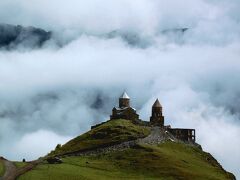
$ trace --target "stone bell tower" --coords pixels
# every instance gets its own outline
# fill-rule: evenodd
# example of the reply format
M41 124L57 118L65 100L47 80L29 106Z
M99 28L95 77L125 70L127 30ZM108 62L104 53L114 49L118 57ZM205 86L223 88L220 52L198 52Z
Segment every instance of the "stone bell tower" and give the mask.
M125 91L122 95L121 97L120 95L119 102L119 107L122 108L126 107L130 107L130 99L126 92Z
M152 116L150 118L150 124L163 127L164 125L164 116L162 114L162 107L158 99L157 99L153 105L152 108Z

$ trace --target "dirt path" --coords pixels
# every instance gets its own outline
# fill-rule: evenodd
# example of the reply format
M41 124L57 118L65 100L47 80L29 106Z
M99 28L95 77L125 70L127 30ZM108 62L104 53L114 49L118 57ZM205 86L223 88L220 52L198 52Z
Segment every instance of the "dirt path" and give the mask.
M177 139L172 135L163 129L159 127L152 127L151 132L147 137L140 139L129 141L114 145L106 146L108 147L103 147L91 150L81 151L68 153L66 154L60 155L60 157L75 156L76 156L95 155L105 153L116 151L120 151L133 147L137 144L139 143L148 144L159 144L167 140L176 141L177 143Z
M3 160L5 167L5 173L3 177L1 178L0 179L1 180L14 180L21 175L31 170L35 167L40 163L42 162L42 160L38 160L29 162L28 163L26 166L19 168L16 167L14 163L5 159Z
M29 163L25 166L17 169L16 177L15 178L19 177L20 176L33 169L34 168L44 160L34 160L36 161L27 162Z
M2 179L5 180L15 180L17 172L17 168L13 162L6 160L4 160L5 169L5 173Z

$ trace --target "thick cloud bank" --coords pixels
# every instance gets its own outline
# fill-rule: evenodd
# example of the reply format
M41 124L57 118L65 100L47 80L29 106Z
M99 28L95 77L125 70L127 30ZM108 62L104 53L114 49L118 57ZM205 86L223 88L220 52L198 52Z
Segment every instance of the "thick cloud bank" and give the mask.
M123 90L127 90L131 98L132 105L138 109L142 119L148 120L152 104L157 96L163 105L166 122L174 127L182 127L197 128L197 142L201 144L205 150L214 155L226 169L235 173L239 179L240 149L240 105L240 87L239 82L240 60L240 3L236 1L192 0L179 1L167 0L145 0L99 1L95 0L83 1L76 0L62 1L34 0L30 2L26 0L1 0L0 5L0 23L19 24L26 26L34 26L53 32L52 39L40 49L31 50L21 47L11 51L1 50L0 55L0 154L12 159L33 159L45 154L55 147L59 143L63 143L75 136L88 130L91 125L108 119L112 106L117 105L117 99Z

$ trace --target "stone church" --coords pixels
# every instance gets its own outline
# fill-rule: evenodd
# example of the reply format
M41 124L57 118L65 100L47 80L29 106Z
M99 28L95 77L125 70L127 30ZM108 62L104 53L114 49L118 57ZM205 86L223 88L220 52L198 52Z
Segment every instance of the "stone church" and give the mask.
M169 125L166 126L164 121L163 110L162 106L157 98L157 100L156 100L152 106L152 113L149 122L140 120L138 115L136 111L137 110L130 106L130 99L126 92L124 92L119 98L119 107L114 107L112 110L112 115L110 116L110 120L119 119L125 119L133 121L133 122L150 126L158 126L164 129L169 132L178 139L183 141L194 142L195 142L195 129L191 129L173 128Z
M130 105L130 99L126 92L125 91L122 95L121 97L120 95L119 102L119 107L114 107L112 110L112 115L110 117L111 121L113 119L126 119L130 120L135 121L139 120L139 116L136 112L136 109L132 108Z

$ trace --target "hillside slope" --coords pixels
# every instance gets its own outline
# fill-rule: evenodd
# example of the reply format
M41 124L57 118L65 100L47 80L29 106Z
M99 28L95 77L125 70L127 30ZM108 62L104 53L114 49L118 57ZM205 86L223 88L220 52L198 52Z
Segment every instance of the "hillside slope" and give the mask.
M136 125L127 120L120 119L118 120L112 121L108 121L108 122L101 125L75 138L68 142L60 148L58 148L53 152L51 153L52 155L65 154L72 152L78 151L82 151L91 150L96 148L103 147L115 144L119 144L119 143L145 137L150 134L150 128L148 127Z
M96 151L96 153L86 154L82 154L78 152L86 152L89 150L93 151L99 149L106 148L106 146L131 140L146 137L150 132L150 128L133 124L129 121L125 120L117 120L115 121L110 121L70 141L61 147L49 154L50 156L64 154L62 157L63 163L61 164L49 164L45 161L44 161L32 170L19 177L20 180L42 179L57 179L61 180L68 179L149 179L212 179L218 180L235 179L234 175L225 171L217 161L208 153L202 151L199 147L178 142L167 141L157 144L137 143L130 147L126 148L112 149L112 151L102 152Z

